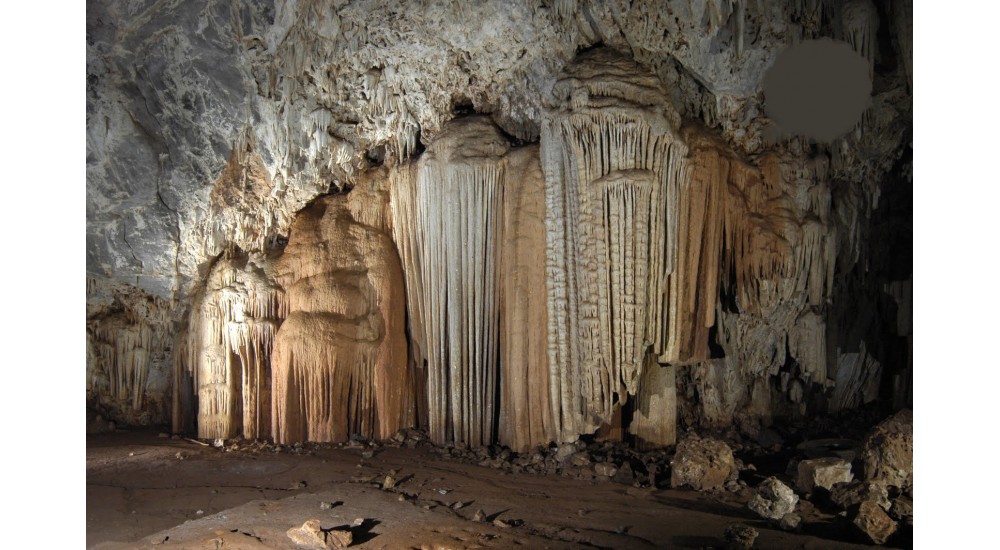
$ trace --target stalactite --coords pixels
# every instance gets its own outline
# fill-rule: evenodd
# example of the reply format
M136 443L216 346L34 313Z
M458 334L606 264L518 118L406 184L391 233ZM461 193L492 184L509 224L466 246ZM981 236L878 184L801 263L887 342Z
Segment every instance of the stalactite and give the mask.
M664 297L667 278L676 268L679 185L685 173L686 147L676 133L678 119L656 79L619 54L605 50L592 50L567 67L554 89L557 106L551 110L542 127L542 163L547 183L549 323L549 361L552 372L552 406L560 437L569 439L590 432L612 417L616 406L637 391L648 349L659 356L667 345L668 309Z
M679 204L678 233L678 267L668 277L667 296L669 316L667 345L659 361L674 364L685 364L708 359L709 330L715 323L715 311L719 295L727 193L731 172L746 169L743 164L721 153L723 145L701 127L687 127L682 134L690 149L687 172L681 183Z
M868 74L869 78L873 78L874 66L878 52L878 39L877 35L879 24L878 11L872 0L850 0L841 7L841 17L844 35L855 51L867 60L869 69Z
M411 331L420 337L419 347L427 362L428 413L431 438L437 442L460 441L475 445L491 444L495 438L499 403L496 398L499 379L499 285L503 218L505 165L502 159L509 146L494 125L482 116L450 122L415 165L403 166L393 180L393 227L405 267L411 317Z
M88 344L88 399L94 399L103 406L113 408L118 420L143 424L160 420L152 418L149 412L158 412L166 403L150 404L147 386L155 364L169 352L170 308L167 302L147 295L135 287L87 276L88 308L87 328Z
M287 313L284 292L275 284L270 259L236 253L216 262L192 308L186 341L178 351L175 378L175 407L186 407L185 393L197 394L197 431L199 437L212 439L233 437L266 438L271 434L271 356L275 334ZM184 431L187 419L175 409L174 431Z
M235 140L231 154L210 195L209 211L203 223L202 232L203 253L207 256L215 256L219 251L235 246L246 252L264 252L273 238L287 229L291 216L284 204L274 193L275 184L257 149L257 138L253 131L247 127Z
M832 295L838 235L833 224L827 162L821 158L808 159L770 153L757 158L754 166L741 161L717 139L710 138L702 128L688 128L684 135L692 150L690 158L692 188L717 186L715 208L719 209L721 239L717 249L722 257L709 272L694 271L693 261L684 266L684 246L702 246L713 233L696 221L714 219L710 209L681 222L684 227L704 234L702 238L681 237L681 261L678 282L702 290L716 288L735 298L732 305L722 304L714 316L702 311L704 332L676 331L679 335L694 334L693 345L707 341L707 326L716 321L718 340L727 357L736 359L726 365L709 362L708 373L731 367L726 378L741 381L727 386L717 383L703 389L720 397L703 402L704 417L711 423L733 418L731 407L738 407L746 418L771 414L770 380L782 377L781 392L797 404L805 402L807 392L830 386L824 310ZM710 204L691 194L682 196L682 201L692 212L697 205ZM719 294L705 294L701 303L708 307L717 307ZM790 365L797 365L795 381L791 379ZM693 354L692 360L703 360L706 355ZM679 319L690 319L693 313L685 313ZM720 390L729 386L732 396ZM720 409L719 403L726 403L727 410ZM716 284L711 277L722 277ZM681 310L691 312L691 305Z
M354 435L385 440L401 428L414 425L413 377L408 368L405 328L404 294L401 263L384 222L387 199L385 171L378 171L371 177L360 181L349 195L325 196L300 213L293 224L289 242L276 265L277 280L286 291L289 314L276 335L272 357L272 423L274 440L279 443L345 441Z

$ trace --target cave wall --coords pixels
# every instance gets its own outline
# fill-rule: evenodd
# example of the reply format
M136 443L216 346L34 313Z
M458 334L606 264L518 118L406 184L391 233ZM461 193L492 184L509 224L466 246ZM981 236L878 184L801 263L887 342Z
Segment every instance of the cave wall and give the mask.
M901 251L911 247L911 14L899 2L528 2L510 3L420 2L393 7L374 2L205 2L177 4L105 1L88 4L87 144L88 401L125 424L162 423L208 438L271 437L283 442L389 436L400 427L425 425L436 442L502 443L519 449L599 431L644 446L670 445L683 426L740 427L751 432L781 419L858 406L877 398L912 404L912 266ZM760 78L786 46L821 37L844 41L864 61L872 78L871 105L849 133L820 143L783 131L768 115Z

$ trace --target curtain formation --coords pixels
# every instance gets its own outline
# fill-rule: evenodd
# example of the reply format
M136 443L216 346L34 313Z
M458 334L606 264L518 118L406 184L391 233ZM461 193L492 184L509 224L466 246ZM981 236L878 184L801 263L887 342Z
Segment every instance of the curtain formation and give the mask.
M839 358L837 369L829 369L824 310L831 294L837 239L830 217L830 188L823 162L769 153L748 163L701 126L682 125L657 77L615 51L597 49L580 54L554 85L538 145L514 146L487 116L469 116L448 122L417 159L370 170L350 193L323 197L298 214L280 257L257 253L217 262L195 304L177 365L175 408L198 411L195 420L175 413L175 430L196 420L200 437L274 437L277 442L343 441L355 435L385 439L401 428L426 423L433 441L486 445L499 442L520 450L596 432L626 434L640 447L671 445L676 440L678 368L699 387L704 416L723 422L741 402L766 413L772 390L765 377L782 375L781 388L793 402L804 403L811 387L838 387L837 402L843 407L863 399L871 384L858 387L850 372L872 368L864 352ZM785 372L788 358L794 358L798 368Z

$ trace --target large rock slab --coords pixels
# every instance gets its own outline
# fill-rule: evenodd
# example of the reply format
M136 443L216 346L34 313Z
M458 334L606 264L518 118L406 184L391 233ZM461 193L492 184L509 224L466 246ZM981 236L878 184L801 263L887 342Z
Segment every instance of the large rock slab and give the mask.
M762 517L774 520L781 520L785 515L794 511L799 499L792 489L774 477L770 477L758 486L753 497L747 507Z
M840 458L828 457L824 458L802 460L798 465L798 474L796 485L799 491L808 494L812 492L815 487L821 487L830 491L834 484L851 482L854 478L850 463Z

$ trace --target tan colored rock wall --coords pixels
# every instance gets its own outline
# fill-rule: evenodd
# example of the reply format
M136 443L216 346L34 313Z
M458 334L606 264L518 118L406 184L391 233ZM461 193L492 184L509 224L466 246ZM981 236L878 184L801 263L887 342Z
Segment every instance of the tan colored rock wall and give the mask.
M501 358L499 442L521 451L556 439L552 410L551 378L554 373L548 368L547 329L548 315L546 295L545 248L545 201L544 178L540 167L537 146L529 146L512 151L507 157L503 223L504 235L501 254L500 295L501 322L500 326Z
M278 282L286 289L289 314L276 336L272 359L273 399L273 437L279 443L344 441L356 434L371 438L387 438L401 428L413 425L412 377L408 369L403 279L399 256L384 224L385 192L375 189L376 201L363 188L359 194L325 196L300 213L293 224L289 242L276 266ZM359 185L384 185L384 175Z

